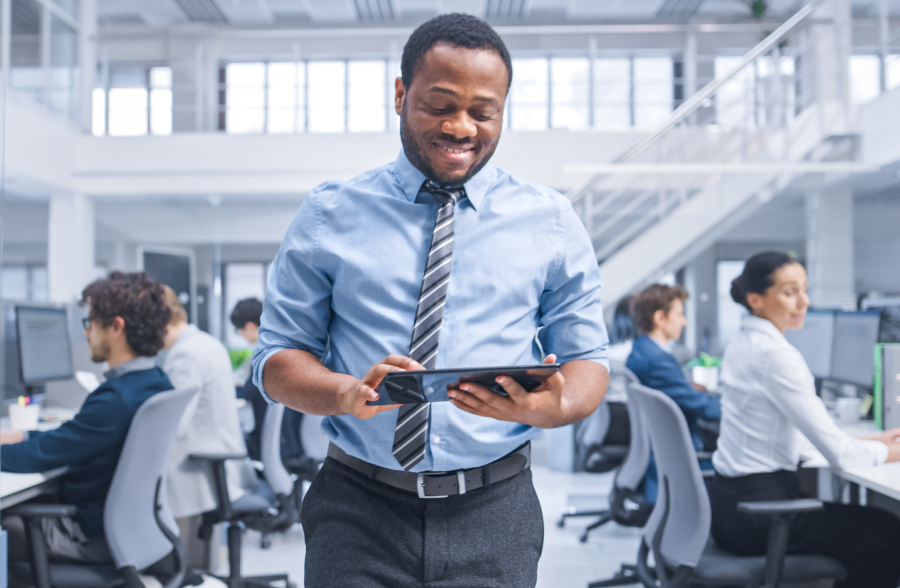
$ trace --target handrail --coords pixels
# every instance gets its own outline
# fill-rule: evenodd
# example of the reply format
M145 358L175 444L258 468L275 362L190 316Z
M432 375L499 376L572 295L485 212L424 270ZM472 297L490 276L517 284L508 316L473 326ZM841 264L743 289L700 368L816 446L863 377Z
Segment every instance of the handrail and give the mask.
M660 136L673 128L689 116L718 90L733 78L748 65L769 51L802 23L814 10L822 0L812 0L765 39L743 56L739 64L727 74L716 78L683 102L680 106L673 111L669 118L637 143L613 160L614 164L624 163L638 156L658 140ZM591 179L569 192L569 197L573 196L592 183L595 178Z

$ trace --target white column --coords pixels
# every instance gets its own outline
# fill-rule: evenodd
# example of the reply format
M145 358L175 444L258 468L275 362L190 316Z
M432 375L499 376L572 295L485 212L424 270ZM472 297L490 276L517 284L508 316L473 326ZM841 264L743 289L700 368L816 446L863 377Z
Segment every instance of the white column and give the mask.
M847 132L849 97L849 59L851 51L852 14L849 0L824 0L816 9L810 28L812 34L814 65L815 72L811 72L813 79L806 77L805 83L815 83L814 98L823 108L823 131L836 133Z
M89 134L92 129L92 99L97 67L97 47L96 43L97 31L97 0L80 0L79 9L79 47L78 54L80 74L79 83L79 123L82 131Z
M80 298L83 288L93 279L95 258L94 213L93 202L89 197L81 194L51 198L49 210L48 261L48 275L49 297L54 302L68 302Z
M809 295L813 306L834 307L852 306L855 302L853 191L847 186L826 186L806 194L807 266L809 282Z

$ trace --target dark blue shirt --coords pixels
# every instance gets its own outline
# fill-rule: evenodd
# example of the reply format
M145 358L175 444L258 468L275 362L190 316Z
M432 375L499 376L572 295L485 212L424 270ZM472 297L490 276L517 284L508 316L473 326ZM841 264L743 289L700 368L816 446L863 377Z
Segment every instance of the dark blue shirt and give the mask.
M674 356L663 349L645 333L634 342L632 351L627 360L626 365L638 378L644 386L664 393L674 400L685 415L696 449L703 448L703 437L697 425L697 419L721 420L721 405L719 397L714 397L697 390L688 382L680 365Z
M161 369L155 367L125 373L107 380L88 396L76 416L53 431L32 432L25 442L0 446L0 467L3 471L21 473L36 473L68 465L69 470L63 478L59 495L60 502L75 505L77 509L77 521L87 537L102 537L104 504L132 418L143 402L155 394L173 388L168 378Z

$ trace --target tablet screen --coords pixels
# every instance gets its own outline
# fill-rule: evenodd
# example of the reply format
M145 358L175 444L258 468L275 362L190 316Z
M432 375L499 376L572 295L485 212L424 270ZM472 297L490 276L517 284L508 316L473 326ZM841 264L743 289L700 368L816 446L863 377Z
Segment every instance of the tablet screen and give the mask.
M503 375L515 379L526 391L532 391L561 369L559 364L542 364L544 365L483 368L466 368L391 372L385 376L376 391L379 395L379 400L367 403L371 405L406 404L449 401L448 389L458 388L460 383L470 382L482 385L498 393L505 394L501 386L495 382L496 377Z

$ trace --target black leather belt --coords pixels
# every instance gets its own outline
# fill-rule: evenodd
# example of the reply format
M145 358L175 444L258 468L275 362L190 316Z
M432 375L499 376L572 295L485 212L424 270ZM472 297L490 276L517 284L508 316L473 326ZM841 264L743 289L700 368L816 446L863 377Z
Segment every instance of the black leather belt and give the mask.
M530 467L530 441L511 453L485 466L451 472L426 472L416 473L384 468L349 455L333 444L329 445L327 456L371 478L399 489L418 494L419 498L444 498L455 495L460 495L512 477Z

